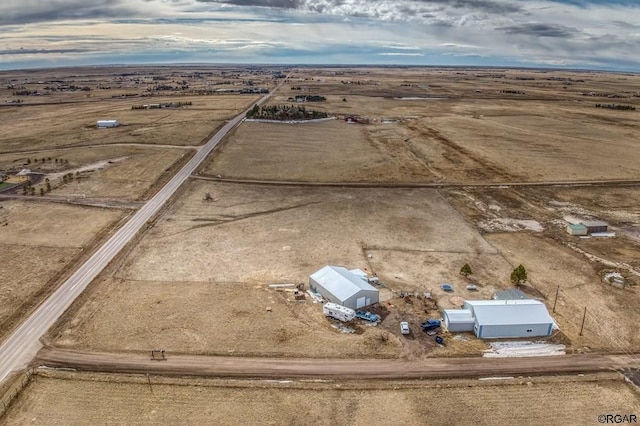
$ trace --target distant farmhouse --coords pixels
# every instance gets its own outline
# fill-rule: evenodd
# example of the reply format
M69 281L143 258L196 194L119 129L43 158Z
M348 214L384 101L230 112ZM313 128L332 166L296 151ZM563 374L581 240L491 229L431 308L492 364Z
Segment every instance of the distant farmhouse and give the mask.
M116 120L98 120L97 123L97 128L114 128L119 126L121 124Z

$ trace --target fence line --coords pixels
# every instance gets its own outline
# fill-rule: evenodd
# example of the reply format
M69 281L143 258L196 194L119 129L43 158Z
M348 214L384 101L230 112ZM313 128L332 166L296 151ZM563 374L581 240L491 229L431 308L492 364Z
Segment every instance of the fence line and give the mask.
M11 385L0 399L0 421L4 417L14 401L18 398L21 393L31 381L33 377L37 374L35 368L28 368L26 372Z

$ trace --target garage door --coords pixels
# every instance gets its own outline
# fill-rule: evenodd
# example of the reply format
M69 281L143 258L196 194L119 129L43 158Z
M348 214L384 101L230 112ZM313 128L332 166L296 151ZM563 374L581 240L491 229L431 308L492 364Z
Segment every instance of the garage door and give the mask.
M356 307L359 308L366 306L366 299L365 297L361 297L357 299Z

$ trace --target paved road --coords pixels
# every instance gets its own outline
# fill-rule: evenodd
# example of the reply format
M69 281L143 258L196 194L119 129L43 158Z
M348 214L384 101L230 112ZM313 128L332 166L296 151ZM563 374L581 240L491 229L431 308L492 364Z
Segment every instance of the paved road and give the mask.
M151 361L148 354L137 354L86 352L45 348L38 355L37 363L44 366L75 369L81 371L179 375L185 376L233 377L279 379L284 378L396 379L449 378L585 373L618 370L625 368L638 368L638 355L576 355L518 358L438 358L416 361L363 359L315 359L259 358L217 356L175 355L168 353L166 361Z
M246 111L230 121L204 145L180 171L123 226L101 247L65 282L26 319L0 347L0 382L14 371L25 367L33 358L42 346L39 340L84 290L88 285L109 263L136 234L161 208L165 203L195 170L227 133L245 117ZM260 99L258 103L264 103L287 79L283 80L271 93Z

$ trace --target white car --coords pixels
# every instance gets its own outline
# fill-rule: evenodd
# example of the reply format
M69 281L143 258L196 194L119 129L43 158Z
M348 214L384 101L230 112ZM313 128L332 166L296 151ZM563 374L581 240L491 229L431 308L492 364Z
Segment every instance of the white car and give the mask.
M407 322L400 322L400 329L402 334L404 335L408 335L410 332L409 323Z

